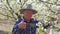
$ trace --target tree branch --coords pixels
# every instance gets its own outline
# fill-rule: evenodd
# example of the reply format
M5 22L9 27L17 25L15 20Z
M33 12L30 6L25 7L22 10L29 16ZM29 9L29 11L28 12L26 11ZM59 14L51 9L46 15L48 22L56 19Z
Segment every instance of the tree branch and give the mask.
M39 1L41 2L53 5L60 6L60 4L55 4L48 2L40 0ZM57 0L57 1L58 1L59 0Z
M28 0L25 0L23 4L22 5L22 1L21 3L20 10L22 8L27 1ZM19 12L15 13L15 16L16 14L18 18L22 17L17 13Z
M8 1L9 0L6 0L7 4L11 10L12 11L9 11L12 15L14 18L15 20L16 18L14 16L13 12L14 14L14 11L12 7L11 7Z
M2 13L0 13L0 15L6 16L7 18L7 16L11 18L13 18L13 17L6 15Z
M41 3L42 1L44 5L45 4L46 7L50 10L52 11L50 12L57 13L55 12L50 8L52 7L50 7L44 3L47 3L53 5L55 4L44 1L40 0Z
M28 0L25 0L23 4L21 2L21 7L19 8L22 8L27 1Z

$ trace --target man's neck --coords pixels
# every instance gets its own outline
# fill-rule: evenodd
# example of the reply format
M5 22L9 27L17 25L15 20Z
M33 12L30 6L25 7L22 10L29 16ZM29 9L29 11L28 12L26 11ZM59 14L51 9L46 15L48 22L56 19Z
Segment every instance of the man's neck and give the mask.
M24 17L22 18L28 22L30 22L31 18L30 19L26 18L25 19Z

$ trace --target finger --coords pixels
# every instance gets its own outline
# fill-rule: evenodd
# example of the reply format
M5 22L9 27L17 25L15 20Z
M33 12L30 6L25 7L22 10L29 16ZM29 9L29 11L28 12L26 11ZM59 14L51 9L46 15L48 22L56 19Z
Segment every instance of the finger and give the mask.
M22 22L24 22L24 19L22 19Z
M21 23L24 23L24 19L23 20L22 18Z
M21 20L24 21L24 19Z

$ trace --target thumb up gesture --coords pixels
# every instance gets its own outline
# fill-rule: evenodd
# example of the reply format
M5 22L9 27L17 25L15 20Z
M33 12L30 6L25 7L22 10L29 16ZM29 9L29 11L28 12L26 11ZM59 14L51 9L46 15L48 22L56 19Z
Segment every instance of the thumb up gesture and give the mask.
M19 24L18 23L18 28L23 29L27 28L26 27L26 21L25 23L23 18Z

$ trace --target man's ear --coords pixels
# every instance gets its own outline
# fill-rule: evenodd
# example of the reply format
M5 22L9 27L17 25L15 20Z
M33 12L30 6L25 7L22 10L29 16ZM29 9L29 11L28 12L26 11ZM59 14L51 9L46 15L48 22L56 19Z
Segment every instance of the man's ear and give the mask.
M24 11L22 11L21 14L24 14Z

